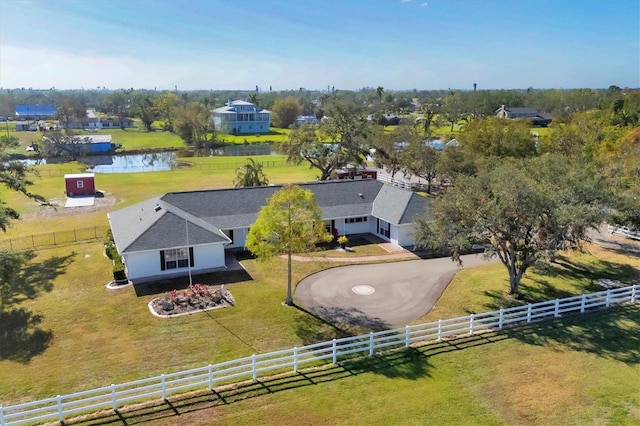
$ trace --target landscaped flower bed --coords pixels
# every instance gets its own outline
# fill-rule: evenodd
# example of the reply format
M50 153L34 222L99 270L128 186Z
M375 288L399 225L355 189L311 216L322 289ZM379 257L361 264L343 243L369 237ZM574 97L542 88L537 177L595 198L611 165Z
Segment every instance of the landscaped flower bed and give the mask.
M173 290L163 296L155 298L149 303L149 307L157 316L173 316L181 314L192 313L199 311L233 306L235 302L230 292L226 289L224 285L218 286L211 286L203 284L194 284L183 290Z

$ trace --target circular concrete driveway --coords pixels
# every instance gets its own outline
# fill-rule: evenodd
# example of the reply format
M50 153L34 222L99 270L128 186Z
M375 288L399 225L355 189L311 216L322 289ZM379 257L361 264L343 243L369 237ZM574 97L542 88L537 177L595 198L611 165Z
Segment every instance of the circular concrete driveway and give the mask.
M460 267L449 258L404 261L391 263L342 266L322 271L303 279L296 288L295 292L297 303L315 315L329 322L354 326L358 325L379 329L402 326L426 314L433 306ZM463 255L463 268L489 263L480 255Z

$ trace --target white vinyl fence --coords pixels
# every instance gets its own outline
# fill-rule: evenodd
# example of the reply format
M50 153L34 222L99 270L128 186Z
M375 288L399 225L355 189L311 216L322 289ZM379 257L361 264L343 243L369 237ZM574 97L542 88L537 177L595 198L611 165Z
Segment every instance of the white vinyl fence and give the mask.
M260 376L289 371L297 372L300 368L362 356L372 356L379 351L406 348L411 346L463 335L470 335L484 331L494 331L551 318L556 318L568 313L583 313L587 311L627 303L636 303L640 297L640 285L625 287L533 304L422 324L318 343L234 360L121 384L115 384L99 388L11 406L0 407L0 425L4 426L57 420L61 422L67 417L109 409L116 410L124 405L159 398L167 400L169 396L189 391L207 388L213 392L216 385L235 383L250 379L257 381Z

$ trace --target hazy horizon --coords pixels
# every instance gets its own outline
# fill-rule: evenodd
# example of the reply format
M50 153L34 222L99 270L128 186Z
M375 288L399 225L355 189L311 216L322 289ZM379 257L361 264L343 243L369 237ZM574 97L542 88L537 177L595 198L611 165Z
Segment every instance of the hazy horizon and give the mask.
M188 91L195 90L255 90L256 84L264 92L300 89L325 90L329 87L345 90L382 86L389 91L464 89L493 90L604 88L611 86L640 88L640 3L636 0L601 1L535 0L510 1L446 0L295 1L291 0L201 1L97 1L35 1L5 0L0 3L0 87L68 90L106 88L112 90L127 88Z

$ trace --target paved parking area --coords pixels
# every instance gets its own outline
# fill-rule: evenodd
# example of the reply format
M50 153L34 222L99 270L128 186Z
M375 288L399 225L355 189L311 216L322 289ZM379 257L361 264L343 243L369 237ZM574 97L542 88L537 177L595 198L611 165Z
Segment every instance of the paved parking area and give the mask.
M456 262L448 258L410 260L390 263L358 265L352 265L328 269L312 275L302 280L295 290L295 302L317 316L333 323L341 323L371 327L375 329L403 326L429 312L457 271L461 269ZM463 267L470 267L488 263L481 254L462 255Z

